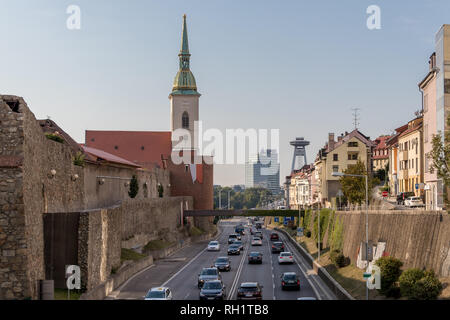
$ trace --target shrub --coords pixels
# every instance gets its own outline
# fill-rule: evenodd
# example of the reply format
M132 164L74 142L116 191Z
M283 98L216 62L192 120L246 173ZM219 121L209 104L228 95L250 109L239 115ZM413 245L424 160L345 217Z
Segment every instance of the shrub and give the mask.
M137 178L134 174L130 182L129 189L128 195L129 193L130 198L134 198L137 196L139 188L139 186Z
M304 235L308 238L312 237L311 236L311 231L309 230L305 230Z
M343 254L340 250L332 250L330 254L330 259L337 268L345 267L346 265L347 260Z
M73 162L74 165L80 166L84 167L84 162L85 156L82 152L78 151L74 157Z
M62 137L55 133L46 133L45 135L48 139L61 143L65 142L64 141L64 139Z
M427 271L423 271L419 269L409 269L404 272L400 277L400 289L402 294L409 299L420 300L432 300L437 299L443 288L439 280L436 276L433 270Z
M387 257L382 257L378 259L374 264L380 267L381 277L381 288L379 291L383 294L389 297L397 291L397 289L394 289L401 273L400 267L404 264L400 260L393 257L385 256Z

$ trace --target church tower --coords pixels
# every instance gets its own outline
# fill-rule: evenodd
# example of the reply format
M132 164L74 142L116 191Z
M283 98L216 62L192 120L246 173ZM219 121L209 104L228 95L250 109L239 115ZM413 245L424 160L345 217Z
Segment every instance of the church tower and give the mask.
M177 145L179 140L173 136L174 131L178 129L184 129L190 132L190 145L183 144L187 148L194 149L194 141L198 138L194 136L194 122L199 120L199 99L200 95L197 91L196 82L194 76L190 70L190 56L188 42L186 19L186 14L183 17L181 48L179 55L179 69L173 83L172 91L169 96L171 112L171 127L173 148Z

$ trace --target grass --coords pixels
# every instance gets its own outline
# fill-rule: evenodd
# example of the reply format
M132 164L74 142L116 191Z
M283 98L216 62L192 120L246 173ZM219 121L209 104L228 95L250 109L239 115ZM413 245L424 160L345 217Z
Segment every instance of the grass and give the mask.
M144 250L145 251L160 250L171 246L175 243L174 242L170 242L163 240L153 240L151 241L150 241L145 245Z
M55 300L68 300L68 290L66 289L59 289L55 288L54 291L54 296ZM80 296L81 296L81 292L76 292L79 290L71 290L70 293L70 300L79 300Z
M121 248L121 262L123 262L127 260L137 261L148 256L138 253L130 249Z
M202 230L201 229L194 226L192 226L189 231L190 236L199 236L204 234L206 232Z

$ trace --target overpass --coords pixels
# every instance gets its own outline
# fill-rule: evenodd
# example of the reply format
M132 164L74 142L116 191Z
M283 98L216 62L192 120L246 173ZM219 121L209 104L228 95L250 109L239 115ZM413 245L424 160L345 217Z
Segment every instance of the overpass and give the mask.
M255 216L267 216L288 217L299 216L299 210L275 210L253 209L252 210L246 209L241 209L239 210L184 210L183 215L186 216L218 216L222 217L231 216L242 216L246 217ZM302 216L305 210L300 210Z

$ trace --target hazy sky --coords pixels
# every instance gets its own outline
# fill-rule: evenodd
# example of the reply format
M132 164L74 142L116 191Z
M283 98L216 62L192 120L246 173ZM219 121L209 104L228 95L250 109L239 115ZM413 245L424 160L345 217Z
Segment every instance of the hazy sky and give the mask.
M394 1L357 0L301 1L230 0L224 1L146 1L104 0L88 1L0 0L0 93L23 96L38 119L50 117L79 142L83 142L85 129L167 131L170 127L169 94L177 71L183 13L187 13L192 70L200 93L200 116L206 128L280 129L280 144L281 180L289 173L292 154L289 140L301 135L311 141L307 157L312 160L331 132L340 133L353 130L351 107L360 107L360 130L373 139L382 134L387 134L413 117L413 113L421 107L421 97L417 84L426 75L428 58L434 50L434 36L442 24L450 23L450 0ZM244 166L215 166L215 184L244 184ZM368 30L366 8L373 3L381 8L381 30ZM81 30L67 30L67 7L73 4L81 7Z

